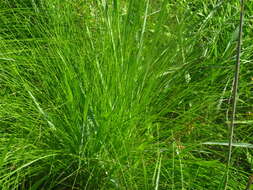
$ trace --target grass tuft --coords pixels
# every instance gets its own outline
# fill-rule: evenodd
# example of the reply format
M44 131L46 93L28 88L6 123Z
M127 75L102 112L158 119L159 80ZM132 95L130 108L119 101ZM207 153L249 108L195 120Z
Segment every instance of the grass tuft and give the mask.
M166 0L107 0L70 1L66 0L2 0L0 4L0 153L0 190L18 189L22 190L113 189L222 189L225 179L227 143L227 116L230 112L229 105L235 58L238 29L239 2L184 0L177 0L173 2ZM233 156L231 160L228 185L229 189L245 189L252 167L252 130L250 126L252 119L252 72L252 27L251 16L253 12L253 5L251 1L246 1L245 8L244 45L241 51L241 72L238 101L233 144Z

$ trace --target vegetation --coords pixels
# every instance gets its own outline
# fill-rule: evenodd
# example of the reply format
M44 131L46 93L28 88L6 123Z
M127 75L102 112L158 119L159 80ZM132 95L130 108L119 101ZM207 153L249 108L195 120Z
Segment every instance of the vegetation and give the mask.
M228 147L228 131L231 109L231 94L236 58L236 49L239 27L240 1L198 0L85 0L1 0L0 7L0 151L0 190L18 190L121 189L193 189L224 189ZM253 164L252 140L253 106L253 58L252 29L253 1L245 1L245 15L238 102L234 134L234 144L228 181L228 189L245 189Z

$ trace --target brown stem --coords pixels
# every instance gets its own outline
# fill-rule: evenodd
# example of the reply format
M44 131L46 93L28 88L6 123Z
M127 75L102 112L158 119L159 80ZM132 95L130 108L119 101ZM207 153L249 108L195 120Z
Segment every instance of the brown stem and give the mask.
M244 10L244 0L241 0L240 22L239 30L239 34L237 46L237 50L236 61L235 72L234 81L232 89L233 90L232 99L232 109L231 122L229 134L229 149L228 154L227 169L225 185L225 190L227 187L227 185L229 177L229 170L231 161L232 151L232 147L234 132L234 124L236 112L236 109L238 94L239 75L240 71L240 58L241 52L242 36L243 28Z

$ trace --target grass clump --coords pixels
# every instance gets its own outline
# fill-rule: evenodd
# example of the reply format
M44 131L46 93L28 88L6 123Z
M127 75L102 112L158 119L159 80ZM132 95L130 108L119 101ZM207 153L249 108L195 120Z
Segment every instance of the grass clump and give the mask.
M13 189L136 189L223 189L226 164L226 146L214 146L203 142L227 142L227 132L226 115L230 95L235 57L237 22L239 11L237 1L229 4L224 1L161 1L138 0L86 1L49 0L27 1L5 1L1 4L0 57L0 95L0 133L0 189L6 190ZM251 32L252 24L249 16L252 12L252 3L248 1L246 6L244 44L242 52L242 73L240 84L240 97L238 105L238 120L251 121L252 96L252 68L250 64L252 57ZM229 185L229 189L243 189L247 182L247 176L251 171L252 149L239 147L234 150ZM235 128L236 141L250 144L252 131L246 123Z

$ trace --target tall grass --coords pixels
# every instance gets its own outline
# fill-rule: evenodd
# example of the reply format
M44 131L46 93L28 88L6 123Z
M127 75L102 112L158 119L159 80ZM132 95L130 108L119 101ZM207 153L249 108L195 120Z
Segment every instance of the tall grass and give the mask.
M235 55L239 8L239 2L211 1L201 1L137 0L95 0L79 1L55 0L13 1L3 0L0 5L0 21L1 25L0 38L1 47L0 54L0 133L0 189L27 189L31 190L44 189L213 189L222 189L225 177L227 147L202 144L206 142L226 142L227 136L226 116L232 83ZM250 19L253 11L253 4L249 0L245 6L245 30L242 57L238 109L238 121L252 121L252 52L252 23ZM232 168L228 185L230 189L244 189L252 166L252 149L239 147L234 149L232 160ZM252 143L252 130L247 123L237 125L235 142Z

